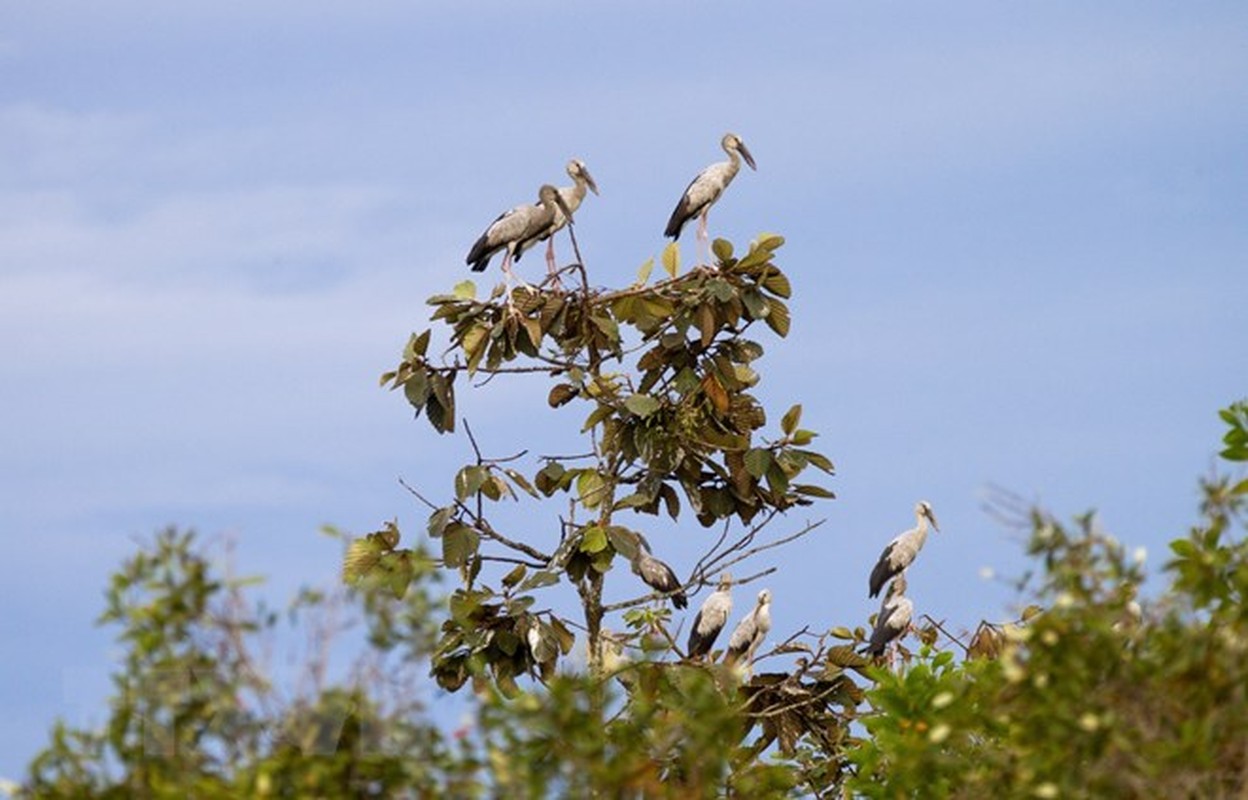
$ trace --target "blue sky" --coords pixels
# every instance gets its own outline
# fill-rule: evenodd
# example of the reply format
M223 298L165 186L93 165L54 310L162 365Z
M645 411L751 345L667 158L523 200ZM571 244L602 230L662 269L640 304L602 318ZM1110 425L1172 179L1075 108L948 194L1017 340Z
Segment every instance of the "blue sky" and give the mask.
M466 277L463 254L494 215L563 177L567 158L584 158L603 191L577 214L578 241L596 281L621 284L662 247L665 219L690 177L715 159L723 131L739 132L756 158L711 213L711 232L743 245L763 230L787 236L780 260L795 285L793 334L768 344L760 394L776 416L795 401L839 470L836 501L785 523L826 516L829 522L801 548L774 557L777 630L866 621L865 576L884 542L911 523L914 501L930 499L943 526L909 581L917 608L958 626L1007 615L1013 595L979 570L1021 571L1014 535L981 511L987 485L999 484L1064 514L1099 508L1105 526L1160 565L1165 544L1193 519L1196 476L1209 470L1219 431L1215 410L1248 393L1248 322L1248 8L1240 3L849 4L683 4L181 2L7 4L0 19L0 385L0 546L3 550L0 775L16 776L56 715L89 719L114 652L108 632L92 628L108 573L137 541L169 522L237 537L242 570L270 574L277 590L336 579L338 546L314 532L324 522L362 533L395 516L414 534L425 517L396 482L401 477L436 494L449 491L448 471L471 454L463 438L438 438L375 382L428 315L423 300ZM576 410L546 410L542 385L516 383L507 392L462 393L461 409L491 452L554 451ZM650 537L679 573L691 567L708 535L692 522ZM611 577L623 597L634 579L618 569Z

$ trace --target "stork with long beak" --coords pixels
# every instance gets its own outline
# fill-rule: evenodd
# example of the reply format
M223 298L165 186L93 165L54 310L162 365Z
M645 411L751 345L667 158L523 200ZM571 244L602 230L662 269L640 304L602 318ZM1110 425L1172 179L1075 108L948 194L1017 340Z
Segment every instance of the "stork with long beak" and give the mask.
M539 203L535 205L521 205L508 210L495 219L473 245L465 260L473 271L482 271L486 269L492 256L501 250L506 251L501 268L509 281L516 278L511 269L511 261L538 241L554 222L556 213L562 212L567 219L571 219L572 213L554 186L546 184L539 189Z
M566 207L573 215L577 212L588 191L592 191L595 195L599 194L598 187L583 161L574 158L567 163L566 171L573 181L573 185L559 188L558 193L563 202L561 207ZM569 217L559 208L552 223L539 239L545 239L548 243L546 254L548 274L553 275L556 270L554 251L554 234L567 226ZM517 252L516 261L520 260L522 253Z
M752 170L756 169L755 161L741 138L733 133L726 133L721 141L721 146L729 156L729 160L712 164L700 172L687 187L670 218L664 235L675 240L679 238L684 224L695 216L699 217L697 239L709 248L709 239L707 231L707 217L710 206L716 202L739 171L742 158Z
M940 531L930 503L921 500L915 507L917 526L898 535L886 546L871 573L869 581L869 597L876 597L885 584L912 564L927 540L929 523L933 529Z

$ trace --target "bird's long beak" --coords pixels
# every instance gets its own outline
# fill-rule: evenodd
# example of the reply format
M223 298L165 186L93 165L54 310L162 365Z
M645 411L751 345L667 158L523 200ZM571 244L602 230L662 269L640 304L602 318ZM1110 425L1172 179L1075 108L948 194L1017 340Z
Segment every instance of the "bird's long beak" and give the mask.
M555 201L567 220L571 223L573 222L573 214L564 201L562 195L556 192L555 197Z
M743 142L739 142L737 150L751 169L756 171L756 165L754 159L746 146Z
M925 511L925 515L931 523L934 530L939 531L940 529L937 521L934 515L934 513L930 511Z
M582 170L582 174L586 181L588 187L595 195L599 195L599 191L595 181L587 170Z

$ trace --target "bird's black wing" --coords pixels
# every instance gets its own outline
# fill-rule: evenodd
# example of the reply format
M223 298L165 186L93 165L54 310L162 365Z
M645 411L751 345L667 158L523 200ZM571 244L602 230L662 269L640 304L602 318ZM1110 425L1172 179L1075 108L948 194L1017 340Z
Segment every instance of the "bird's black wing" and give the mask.
M888 622L896 610L896 604L889 604L883 608L877 617L870 641L865 651L867 655L878 656L882 654L889 641L894 638L888 626Z
M883 587L898 571L891 563L890 557L896 544L891 542L884 550L872 571L869 581L869 596L875 598Z
M705 204L694 207L691 201L691 189L703 175L705 169L692 180L683 193L668 222L664 235L674 240L678 239L685 223L697 215L702 209Z
M700 631L703 615L700 609L696 615L689 634L687 649L688 656L692 658L703 656L708 652L713 641L713 637L703 636Z

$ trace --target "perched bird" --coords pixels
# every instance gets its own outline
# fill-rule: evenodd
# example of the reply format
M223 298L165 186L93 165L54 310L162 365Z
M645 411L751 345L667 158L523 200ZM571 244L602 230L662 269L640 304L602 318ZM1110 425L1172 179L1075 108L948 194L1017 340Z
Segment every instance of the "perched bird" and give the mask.
M680 199L669 220L664 235L674 240L679 238L684 224L695 216L699 216L698 239L705 242L708 238L707 231L707 216L710 206L715 203L739 171L741 157L752 169L756 169L754 159L739 136L733 133L726 133L721 141L721 145L729 157L728 161L715 163L702 170L691 182Z
M910 625L913 613L913 602L903 595L908 585L903 571L893 579L887 591L868 644L863 652L874 657L882 655L888 644L903 635Z
M886 582L910 566L927 539L929 520L933 529L940 530L930 504L926 501L920 501L915 507L917 525L894 538L885 548L871 573L869 581L869 597L876 597Z
M653 556L649 551L648 545L641 539L631 562L632 571L641 577L646 584L660 592L669 593L672 604L679 610L687 607L687 597L681 589L681 583L670 566Z
M510 265L513 258L538 241L554 222L556 213L562 211L568 219L572 214L553 185L546 184L539 189L539 204L518 206L498 216L473 245L466 258L473 272L485 270L491 257L500 250L506 250L501 269L509 279L514 278Z
M557 190L564 205L572 214L576 213L586 195L587 190L593 191L595 195L599 194L598 188L583 161L576 159L571 159L566 166L567 173L574 181L573 186L561 187ZM555 270L554 244L553 235L567 225L568 217L561 209L557 209L554 220L538 240L548 240L546 256L548 273L553 274ZM518 263L522 255L522 252L517 252L515 259Z
M731 575L725 571L721 576L716 589L703 603L694 620L689 636L687 649L688 657L692 659L700 658L708 654L721 631L725 626L732 609L731 586Z
M725 658L725 663L731 666L743 660L748 663L753 657L757 649L771 628L770 606L772 597L770 590L764 589L759 592L756 605L749 614L738 623L729 639L728 648Z

